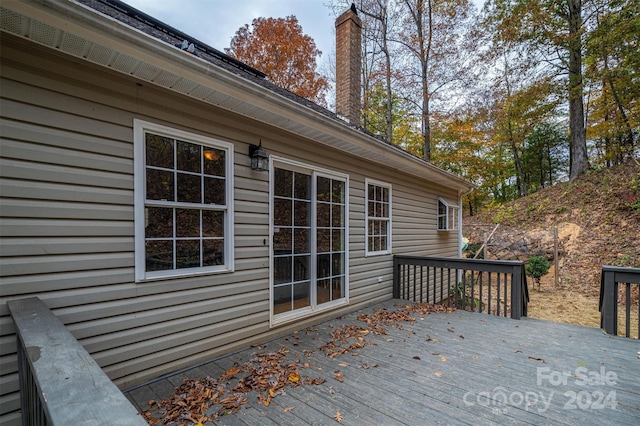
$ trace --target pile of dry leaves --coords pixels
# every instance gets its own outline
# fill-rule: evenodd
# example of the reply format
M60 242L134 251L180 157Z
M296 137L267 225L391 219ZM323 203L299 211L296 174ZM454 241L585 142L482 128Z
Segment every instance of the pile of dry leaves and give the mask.
M149 411L141 413L150 425L161 423L182 426L193 424L199 425L216 419L223 415L238 412L247 402L249 392L256 391L258 403L268 406L273 398L284 393L287 387L295 387L301 384L319 385L325 382L325 378L313 378L301 376L300 369L310 367L309 363L298 359L291 360L287 355L289 351L285 346L273 353L257 352L252 359L241 365L237 363L216 379L209 377L202 379L186 379L170 398L160 401L149 401ZM330 334L331 340L319 347L328 357L333 358L346 354L357 355L357 351L367 346L376 344L365 339L369 335L387 335L385 327L392 326L403 329L402 323L415 321L414 315L424 316L434 312L450 312L454 309L442 305L416 304L404 306L396 310L381 309L370 315L364 314L357 318L367 326L346 325L332 330ZM290 343L296 347L300 341L297 331L291 338ZM334 376L340 383L344 380L343 375L336 370ZM311 327L305 330L307 334L318 331L317 328ZM311 356L313 350L303 350L305 357ZM338 422L342 422L342 417L338 411L335 418ZM217 410L212 410L213 406L219 406Z
M310 364L298 360L290 361L286 356L289 351L284 347L273 353L258 353L249 361L241 365L237 364L215 379L208 377L204 379L186 379L171 397L159 402L154 400L149 402L149 410L141 414L150 425L175 423L181 426L189 424L202 424L208 421L212 421L223 415L238 412L242 405L247 404L247 394L256 390L258 401L267 407L273 398L282 393L286 387L296 387L302 383L318 385L324 383L325 379L305 377L300 374L299 367L306 368ZM221 406L214 412L209 414L208 409L216 405ZM155 416L151 410L157 410L161 418Z

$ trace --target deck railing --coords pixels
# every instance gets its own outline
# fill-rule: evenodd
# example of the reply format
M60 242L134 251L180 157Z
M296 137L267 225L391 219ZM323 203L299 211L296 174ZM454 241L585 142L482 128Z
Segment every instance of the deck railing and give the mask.
M640 268L627 268L611 266L602 266L599 308L601 315L601 328L607 333L613 335L618 335L618 308L619 304L624 304L625 308L624 317L624 330L623 334L627 337L631 337L640 338L640 298L637 294L640 290ZM632 327L632 310L637 311L633 314L636 318L635 327ZM637 302L632 302L632 293L636 292ZM633 287L639 290L632 291ZM632 328L636 329L632 333Z
M527 304L529 300L528 290L523 261L508 261L407 256L395 255L394 260L394 272L393 297L417 302L442 303L462 309L518 319L527 315Z
M130 402L110 380L88 353L65 327L59 319L36 297L7 302L7 304L16 327L20 394L22 421L22 425L147 425Z

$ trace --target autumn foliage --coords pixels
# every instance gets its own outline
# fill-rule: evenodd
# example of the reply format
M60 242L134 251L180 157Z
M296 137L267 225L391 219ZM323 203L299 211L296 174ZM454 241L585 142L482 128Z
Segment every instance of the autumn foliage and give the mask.
M224 50L227 54L265 73L274 84L289 91L321 105L325 105L325 93L329 86L326 79L316 72L316 58L323 53L316 48L314 40L302 32L302 28L294 15L286 18L258 18L253 20L251 28L247 25L239 28L231 41L230 47Z

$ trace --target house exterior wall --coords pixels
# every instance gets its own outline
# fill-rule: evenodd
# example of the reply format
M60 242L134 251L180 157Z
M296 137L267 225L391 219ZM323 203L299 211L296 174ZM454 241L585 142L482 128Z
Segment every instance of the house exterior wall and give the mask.
M365 256L365 179L372 178L393 185L393 254L458 256L458 232L436 232L436 208L439 195L456 199L457 193L378 164L371 164L278 129L111 72L2 33L1 65L0 226L0 323L2 327L0 357L0 423L18 423L19 396L14 328L5 301L37 295L55 313L118 386L125 388L238 349L392 297L392 255ZM133 123L135 118L229 142L234 145L235 272L137 283L134 272L134 194ZM249 170L248 146L260 140L270 154L349 175L349 305L272 329L269 325L269 174Z

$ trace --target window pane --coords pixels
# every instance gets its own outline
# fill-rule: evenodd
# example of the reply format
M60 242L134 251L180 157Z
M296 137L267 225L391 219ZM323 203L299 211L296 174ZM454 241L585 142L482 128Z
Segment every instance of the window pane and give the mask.
M323 279L317 281L317 303L320 304L328 302L331 300L331 296L330 279Z
M322 254L317 256L317 274L318 278L331 277L331 263L330 265L331 259L331 254Z
M317 227L330 227L330 204L322 203L317 203L316 209L317 219Z
M295 228L294 231L294 249L296 254L305 254L310 252L309 230L305 229Z
M379 249L380 251L384 251L388 250L387 241L387 237L383 234L380 238L380 240L379 245L380 245Z
M151 200L159 200L174 201L174 173L169 171L164 171L152 169L146 169L146 199Z
M279 255L284 254L288 254L292 253L292 233L290 228L275 228L274 231L274 254Z
M301 283L295 284L293 289L294 295L294 309L298 309L310 306L310 282Z
M343 255L342 253L334 253L332 256L332 275L340 275L344 274Z
M202 266L204 267L209 266L224 265L224 240L202 240L203 248L203 259Z
M337 277L332 279L331 298L331 300L335 300L344 297L344 290L342 285L342 281L343 281L342 277Z
M145 238L173 238L173 209L169 208L152 208L145 208L146 221L145 232Z
M200 237L200 210L190 209L176 209L176 237Z
M225 175L225 151L209 147L203 147L203 153L204 173L210 175L224 177Z
M317 251L320 253L325 252L329 252L331 249L331 229L317 229Z
M309 202L301 201L294 201L295 217L295 226L310 226L309 217Z
M368 215L371 217L375 217L375 206L376 206L375 202L370 200L368 203Z
M331 180L327 178L321 177L317 177L317 200L322 201L331 202Z
M224 212L220 211L202 210L202 237L224 237Z
M389 202L389 189L385 187L382 187L382 196L381 201L387 203Z
M160 167L170 169L174 169L174 148L173 139L168 138L148 133L145 135L146 147L146 165Z
M274 257L274 284L288 283L292 281L292 257L288 256L283 257Z
M332 205L332 225L335 227L342 227L344 222L343 217L343 209L341 205L333 204Z
M333 180L332 183L333 188L332 199L331 201L334 203L339 203L344 204L344 182L335 180Z
M368 251L372 252L376 251L374 243L374 237L370 236L368 239Z
M189 268L195 268L200 267L200 240L178 240L176 243L176 269Z
M375 194L375 186L373 185L369 185L368 188L368 199L369 201L373 201L376 199Z
M173 269L173 245L172 241L163 240L161 241L146 241L145 246L146 270L150 271L169 270Z
M294 256L294 281L299 281L308 280L310 277L310 264L309 260L310 256Z
M311 179L310 175L299 173L294 173L294 197L298 199L302 199L306 200L310 199Z
M344 250L344 243L343 239L344 234L342 230L338 229L335 229L331 232L333 233L332 242L332 250L335 251L340 251Z
M292 213L292 201L289 199L283 199L275 198L274 201L274 225L279 226L293 226Z
M204 204L210 204L225 205L225 179L218 179L214 178L204 177Z
M286 286L280 286L274 288L274 314L286 312L292 310L292 288L291 284Z
M201 177L198 175L179 173L177 175L177 202L183 202L196 203L200 204L202 202L201 193Z
M177 141L177 169L180 170L201 173L201 156L200 154L201 146L186 142L181 141Z
M280 169L276 168L274 174L274 195L279 196L292 198L293 194L293 172L288 170Z
M389 218L389 203L384 203L382 206L382 217Z

